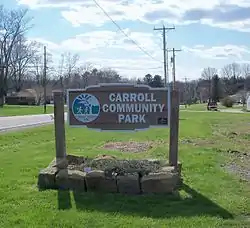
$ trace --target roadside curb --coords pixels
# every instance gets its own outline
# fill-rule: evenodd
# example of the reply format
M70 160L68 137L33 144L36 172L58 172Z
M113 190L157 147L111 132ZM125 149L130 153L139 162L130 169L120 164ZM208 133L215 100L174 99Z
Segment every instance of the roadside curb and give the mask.
M14 130L21 130L27 128L37 127L46 125L53 124L53 121L48 121L50 122L41 122L30 124L24 124L13 126L8 127L0 128L0 133L7 132Z

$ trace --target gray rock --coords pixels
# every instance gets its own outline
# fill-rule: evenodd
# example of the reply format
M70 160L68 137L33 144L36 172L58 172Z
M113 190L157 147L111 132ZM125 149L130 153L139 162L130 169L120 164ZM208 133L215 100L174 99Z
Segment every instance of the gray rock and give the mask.
M139 177L138 173L131 173L133 174L128 174L120 176L117 176L117 183L118 191L119 193L128 194L140 194L141 191L140 186Z
M110 193L116 193L117 191L116 179L115 176L109 178L105 176L105 175L104 171L98 170L94 170L87 173L86 174L85 180L86 180L87 191L105 192Z
M158 171L163 172L172 173L176 172L175 167L171 166L165 166L163 167Z
M68 166L68 160L65 158L55 158L57 159L53 160L51 164L52 164L52 167L55 167L59 169L66 169Z
M60 170L56 176L56 183L59 189L68 190L86 191L86 187L85 178L86 173L77 170L73 170L63 169L64 170Z
M66 169L68 165L68 161L67 158L54 158L50 163L48 166L49 167L55 168L53 167L60 169Z
M57 168L49 167L40 171L38 177L38 187L41 189L56 189L57 187L55 180L56 175L57 171Z
M56 167L56 158L54 158L50 163L48 166L48 168L51 167L51 168Z
M176 170L174 166L168 166L170 165L164 166L158 171L163 172L161 171L165 172L169 172L173 173L178 172L179 176L181 177L182 164L178 162L178 164Z
M168 165L168 161L166 160L152 159L147 159L147 161L157 164L163 166L167 166Z
M171 173L173 172L160 172L156 173L149 173L149 174L142 177L141 180L141 184L142 192L147 194L154 193L170 193L174 192L179 181L179 175L177 172Z

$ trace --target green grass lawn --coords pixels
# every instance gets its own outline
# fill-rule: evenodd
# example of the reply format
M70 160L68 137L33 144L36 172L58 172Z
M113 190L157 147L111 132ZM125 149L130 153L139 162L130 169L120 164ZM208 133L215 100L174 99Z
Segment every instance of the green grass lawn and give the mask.
M203 104L193 104L189 106L186 107L188 108L185 108L185 105L181 105L180 109L182 110L187 109L186 110L203 111L206 111L207 109L207 103ZM228 109L237 109L241 110L245 109L243 107L243 105L235 105L231 108ZM223 106L219 103L218 104L218 109L227 109L227 108Z
M196 228L203 227L213 228L218 227L250 227L250 183L242 180L235 174L229 173L224 166L233 161L243 166L250 163L245 159L237 160L232 154L226 153L228 149L244 152L249 148L250 122L250 115L244 114L216 113L200 113L182 112L180 124L180 144L179 159L183 165L182 171L185 184L179 195L171 196L126 196L115 194L76 193L56 190L38 191L36 184L39 170L47 166L55 156L55 147L53 126L47 126L30 130L0 134L0 226L5 228L12 227L58 227L62 228L89 227L93 228L114 227L120 228L135 227L161 228L166 227L187 228L192 227ZM168 159L168 129L153 129L136 133L110 133L96 132L92 130L67 128L66 132L67 142L67 153L93 157L103 153L126 158L159 158ZM104 144L111 141L153 141L156 145L147 152L139 153L124 153L117 151L109 151L101 149Z
M0 108L0 116L13 116L28 115L39 114L43 114L44 112L44 107L42 106L35 106L11 105L6 105L2 108ZM53 113L53 106L47 106L47 113Z

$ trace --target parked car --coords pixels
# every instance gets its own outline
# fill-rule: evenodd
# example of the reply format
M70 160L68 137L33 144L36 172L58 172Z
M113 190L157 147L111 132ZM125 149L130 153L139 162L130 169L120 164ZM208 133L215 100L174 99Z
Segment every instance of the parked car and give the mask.
M218 111L217 104L217 102L215 102L209 101L207 105L207 110L210 111Z

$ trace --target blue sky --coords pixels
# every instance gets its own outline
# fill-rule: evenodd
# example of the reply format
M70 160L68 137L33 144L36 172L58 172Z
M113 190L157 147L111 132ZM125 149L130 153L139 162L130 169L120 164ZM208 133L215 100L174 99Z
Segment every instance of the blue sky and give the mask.
M29 15L33 17L34 27L29 31L28 36L30 40L36 40L47 45L48 49L54 55L54 64L60 59L60 55L64 52L79 53L81 63L91 63L99 67L110 67L117 70L120 74L129 77L142 77L148 73L163 75L162 59L162 37L160 31L153 31L154 27L161 27L163 22L166 26L175 25L176 29L168 32L167 43L168 48L183 49L177 53L176 62L177 79L182 79L186 77L192 79L200 77L202 68L210 66L220 69L224 64L235 62L241 63L250 61L250 49L249 45L250 33L250 1L244 0L212 0L208 1L192 0L96 0L110 16L124 31L132 39L150 55L148 56L129 40L96 5L93 0L0 0L6 8L13 8L20 7L29 8Z

